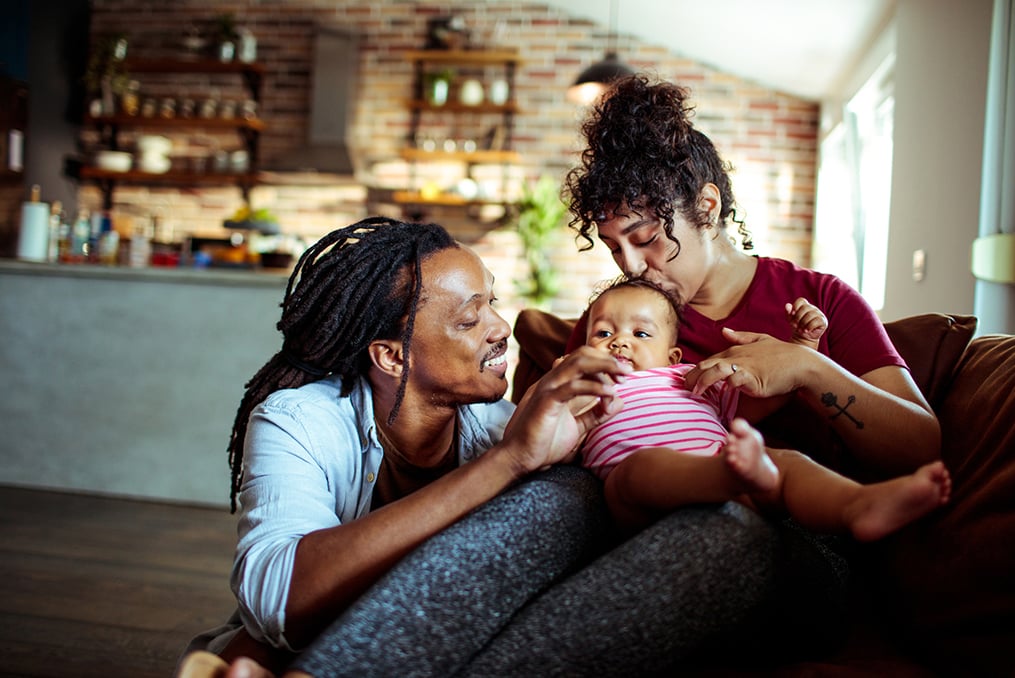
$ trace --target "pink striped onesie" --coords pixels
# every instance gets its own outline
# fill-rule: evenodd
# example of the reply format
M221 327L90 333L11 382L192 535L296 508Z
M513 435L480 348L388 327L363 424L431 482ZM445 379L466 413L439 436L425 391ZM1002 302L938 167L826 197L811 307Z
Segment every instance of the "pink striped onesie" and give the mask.
M648 447L665 447L703 456L712 456L719 452L726 439L727 429L736 411L738 392L723 381L716 383L700 396L693 395L685 386L684 376L694 365L680 364L630 373L616 391L625 404L621 412L591 432L582 447L583 464L604 479L615 465L637 450Z

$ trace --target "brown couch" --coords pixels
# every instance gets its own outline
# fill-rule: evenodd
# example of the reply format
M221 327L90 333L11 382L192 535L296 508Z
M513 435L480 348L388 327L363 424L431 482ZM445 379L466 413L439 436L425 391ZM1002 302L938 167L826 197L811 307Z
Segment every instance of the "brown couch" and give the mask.
M825 661L786 667L779 675L1015 676L1015 335L973 336L977 320L969 316L926 314L886 323L888 332L941 421L942 456L953 477L953 496L949 505L887 539L865 547L862 554L863 586L844 645ZM520 347L520 360L514 376L513 391L516 398L561 355L574 322L529 308L519 315L514 332ZM804 411L787 411L765 423L764 434L821 458L820 450L827 442L820 424ZM788 435L793 430L803 431L803 435Z

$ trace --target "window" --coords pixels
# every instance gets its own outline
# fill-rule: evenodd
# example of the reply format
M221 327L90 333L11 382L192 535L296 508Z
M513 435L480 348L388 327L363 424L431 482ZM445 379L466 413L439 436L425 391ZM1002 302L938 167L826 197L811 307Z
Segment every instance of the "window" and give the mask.
M841 121L830 130L821 143L818 177L813 259L815 268L835 274L858 290L877 311L884 306L890 200L894 101L893 90L894 56L889 56L844 107Z

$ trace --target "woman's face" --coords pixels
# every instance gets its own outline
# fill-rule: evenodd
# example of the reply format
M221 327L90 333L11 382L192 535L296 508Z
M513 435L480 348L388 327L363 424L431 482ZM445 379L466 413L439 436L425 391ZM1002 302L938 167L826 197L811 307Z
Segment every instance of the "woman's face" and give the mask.
M411 347L410 386L424 393L435 405L450 405L496 401L504 395L507 387L506 373L507 369L506 352L510 327L494 309L493 276L474 252L465 247L444 250L433 255L422 263L423 286L420 305L416 315Z
M609 248L615 262L626 275L644 278L656 283L686 303L693 303L702 289L714 256L711 239L706 238L702 231L691 225L678 211L674 213L673 236L679 241L679 245L666 236L662 221L649 211L637 212L631 208L607 214L607 218L597 223L598 237Z

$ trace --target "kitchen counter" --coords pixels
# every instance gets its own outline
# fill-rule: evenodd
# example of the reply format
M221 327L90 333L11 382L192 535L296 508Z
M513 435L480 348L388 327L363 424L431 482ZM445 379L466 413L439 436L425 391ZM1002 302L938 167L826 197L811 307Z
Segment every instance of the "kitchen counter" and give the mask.
M5 379L0 411L5 430L0 447L0 483L75 490L226 506L230 495L226 446L245 383L281 345L281 334L275 329L287 279L286 273L208 269L126 268L40 264L0 259L0 368Z
M183 284L207 284L219 286L257 286L276 287L281 283L283 290L290 272L273 269L242 269L220 268L164 267L157 266L138 268L84 264L57 264L29 262L12 259L0 259L0 274L101 279L125 281L161 282Z

